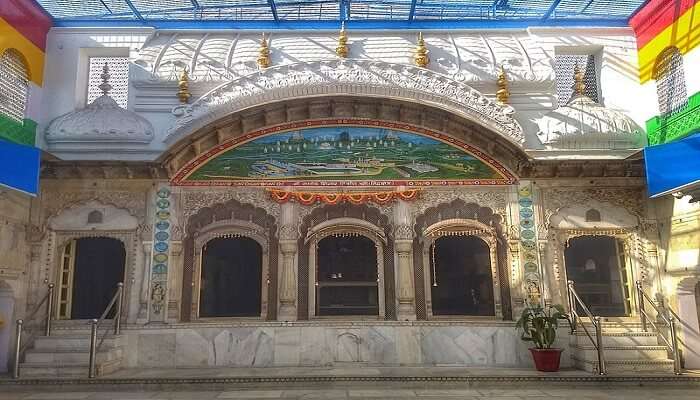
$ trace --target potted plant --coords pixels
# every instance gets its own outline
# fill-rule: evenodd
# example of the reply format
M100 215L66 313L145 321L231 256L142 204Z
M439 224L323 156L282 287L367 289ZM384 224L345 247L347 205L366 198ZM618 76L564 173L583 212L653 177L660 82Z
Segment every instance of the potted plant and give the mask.
M568 316L561 305L550 305L543 307L539 305L529 305L525 308L516 324L516 329L522 330L521 340L532 342L535 346L529 349L532 355L537 370L545 372L555 372L559 370L560 360L561 353L564 349L556 348L552 348L556 338L556 330L561 319L568 320Z

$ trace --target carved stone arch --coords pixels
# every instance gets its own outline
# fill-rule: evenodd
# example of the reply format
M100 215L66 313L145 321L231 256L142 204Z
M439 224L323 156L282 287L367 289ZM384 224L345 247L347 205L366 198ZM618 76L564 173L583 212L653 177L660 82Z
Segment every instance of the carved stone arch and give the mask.
M308 96L251 106L245 110L233 112L228 108L228 114L182 134L168 143L169 148L159 159L171 178L181 175L192 168L194 163L252 138L268 135L286 129L302 129L309 124L332 125L394 126L398 129L435 138L439 137L457 147L466 148L513 180L530 163L530 159L521 146L474 121L454 113L437 108L429 103L417 103L412 100L403 100L392 97L359 97L345 94L336 96L322 97Z
M277 288L278 241L277 222L275 218L262 208L233 199L200 209L186 221L185 233L181 309L181 320L189 322L196 313L196 305L194 293L196 265L196 244L200 241L200 236L205 236L232 229L239 233L266 240L267 248L263 247L263 252L267 254L269 283L267 293L267 319L272 320L276 319Z
M47 190L41 193L41 197L43 209L43 221L48 224L51 220L64 211L80 207L90 202L94 202L124 210L137 219L140 223L144 220L146 213L147 196L144 192L135 190L114 192L93 190L87 191L64 192Z
M510 290L510 274L507 249L508 244L504 229L502 216L494 212L491 208L482 206L473 202L468 203L461 199L456 199L450 202L442 203L427 209L421 214L416 217L414 228L415 235L413 244L414 258L414 273L416 308L417 319L427 320L426 294L425 287L419 283L424 282L426 274L424 260L426 233L430 227L439 226L442 221L453 220L472 220L474 226L484 228L493 232L499 287L499 294L501 302L501 312L503 319L508 320L512 319L512 308Z
M281 65L263 69L220 85L196 100L193 104L177 107L173 111L177 118L175 125L169 131L165 141L171 143L180 139L185 135L237 111L244 110L253 106L303 97L349 95L401 99L418 103L428 104L466 118L518 145L524 142L523 130L513 116L514 108L493 102L471 87L439 73L409 65L396 64L375 60L325 60Z
M310 253L307 243L307 236L312 228L333 220L340 221L351 219L362 220L382 231L386 241L383 251L384 279L385 320L396 320L396 315L394 274L394 243L390 218L378 209L365 204L357 205L349 203L343 203L336 205L326 205L316 208L303 218L299 227L300 235L298 241L298 252L299 276L297 281L298 297L298 320L309 320L309 278L311 273L309 265Z

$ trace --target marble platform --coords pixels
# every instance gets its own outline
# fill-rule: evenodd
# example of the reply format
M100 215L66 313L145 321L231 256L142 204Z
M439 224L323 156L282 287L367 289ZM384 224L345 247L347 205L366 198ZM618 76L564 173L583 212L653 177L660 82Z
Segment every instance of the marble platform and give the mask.
M125 329L124 368L167 367L312 367L335 366L463 366L488 367L532 367L532 362L527 343L522 342L512 323L500 324L401 323L388 324L384 323L330 323L242 324L238 326L197 324ZM560 329L556 346L566 349L562 359L562 367L570 367L568 329Z

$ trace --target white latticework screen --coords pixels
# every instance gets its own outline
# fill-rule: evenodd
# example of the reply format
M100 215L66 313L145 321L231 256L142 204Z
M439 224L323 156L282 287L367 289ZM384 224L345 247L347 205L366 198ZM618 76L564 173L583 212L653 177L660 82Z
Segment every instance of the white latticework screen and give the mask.
M661 53L657 59L654 77L656 79L659 108L661 114L669 114L684 108L687 104L687 96L683 63L682 56L677 48L672 47Z
M14 50L10 49L2 53L0 57L0 114L10 118L18 122L23 122L28 98L28 71L21 54Z
M109 94L117 103L121 107L126 109L128 101L128 84L129 64L128 57L91 57L89 60L89 77L87 103L90 103L103 94L99 86L102 82L103 67L107 63L110 77L108 82L112 87Z
M596 64L594 55L566 54L558 54L555 58L555 65L556 85L558 97L558 106L565 106L571 99L574 92L574 88L575 84L574 75L575 66L584 71L585 94L595 102L599 102Z

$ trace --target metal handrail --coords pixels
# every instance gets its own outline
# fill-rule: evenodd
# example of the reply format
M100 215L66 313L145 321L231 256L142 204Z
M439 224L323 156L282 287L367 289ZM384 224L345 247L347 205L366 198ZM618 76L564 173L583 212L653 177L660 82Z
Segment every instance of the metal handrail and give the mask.
M569 280L567 284L567 289L569 308L571 316L571 333L576 333L578 323L581 318L578 313L577 308L579 304L588 318L589 318L595 329L595 340L583 322L579 323L593 345L597 352L598 364L598 375L606 375L607 371L604 353L604 349L602 333L602 325L600 316L594 316L586 305L582 300L574 288L574 282Z
M672 312L667 316L665 312L659 307L644 290L641 281L636 281L636 285L638 296L638 308L644 332L648 332L647 324L651 324L656 331L658 335L666 344L667 349L672 353L674 365L674 374L678 375L682 374L680 355L676 325L676 319ZM669 330L670 341L645 310L645 303L647 302L652 306L656 312L658 317L663 321Z
M33 311L24 319L17 319L16 324L16 328L15 351L13 361L13 378L16 379L20 377L20 366L19 368L21 354L24 349L22 346L22 339L25 320L31 322L36 314L42 307L45 302L46 304L46 315L44 319L45 324L44 329L44 336L50 336L51 332L51 325L52 317L54 285L53 283L49 283L47 293L35 307ZM28 341L25 346L28 344Z
M90 321L91 329L90 343L89 364L89 372L88 377L93 379L96 375L96 355L107 334L107 330L98 344L97 342L97 333L100 323L105 320L112 308L116 302L116 307L114 317L114 335L119 335L121 327L121 319L123 299L123 283L119 282L117 285L117 290L102 314L99 319L93 319Z

